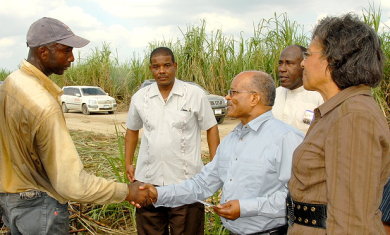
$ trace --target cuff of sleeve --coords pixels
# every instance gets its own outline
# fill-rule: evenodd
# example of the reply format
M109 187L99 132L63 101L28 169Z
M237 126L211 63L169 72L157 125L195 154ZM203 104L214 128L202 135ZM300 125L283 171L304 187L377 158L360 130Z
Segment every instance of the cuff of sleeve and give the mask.
M125 183L117 183L116 192L116 193L113 197L113 203L116 203L121 202L125 200L129 192L129 189L127 184Z
M244 200L239 200L240 208L240 217L246 217L257 216L258 214L257 207L258 209L258 201L254 199L242 199Z
M167 195L166 196L167 192L166 187L156 187L158 195L157 201L154 204L155 207L164 206L166 205L167 201L166 199Z

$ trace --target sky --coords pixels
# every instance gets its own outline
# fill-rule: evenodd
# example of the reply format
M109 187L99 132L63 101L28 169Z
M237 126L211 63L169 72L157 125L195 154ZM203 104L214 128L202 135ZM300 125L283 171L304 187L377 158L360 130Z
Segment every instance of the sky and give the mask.
M244 38L251 36L254 28L262 19L271 19L275 13L279 15L286 13L289 19L303 26L304 31L308 36L318 20L325 16L338 16L350 12L362 15L363 9L369 9L370 4L376 8L380 7L382 16L380 29L390 31L390 0L258 0L116 0L0 0L0 20L1 24L0 37L0 69L15 70L23 59L27 58L26 34L30 25L41 17L52 17L58 19L68 25L74 33L91 41L86 47L74 50L75 56L87 57L94 49L102 47L103 43L108 43L110 47L116 54L120 62L124 63L134 57L143 57L147 49L148 43L165 40L175 41L183 38L182 31L186 31L187 27L201 25L201 20L206 20L206 30L210 33L220 29L225 35L236 37L243 34Z

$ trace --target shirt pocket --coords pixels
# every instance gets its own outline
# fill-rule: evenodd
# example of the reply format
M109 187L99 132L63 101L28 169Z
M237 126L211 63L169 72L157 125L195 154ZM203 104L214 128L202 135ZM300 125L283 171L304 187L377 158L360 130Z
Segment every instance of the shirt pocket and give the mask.
M238 167L240 168L240 172L244 173L241 175L237 175L239 183L241 181L242 186L252 193L257 194L259 191L273 187L274 183L269 182L278 182L278 175L273 164L266 160L264 161L244 162L240 162ZM248 175L250 177L248 180Z
M217 167L218 173L218 174L221 180L224 182L226 181L228 173L227 175L227 173L230 166L230 161L226 160L219 160L218 165L218 169Z
M171 111L170 115L172 119L172 123L171 126L176 129L184 130L188 128L188 127L193 128L191 125L191 127L189 126L191 122L192 122L194 118L194 114L189 107L188 109L182 108L181 110L177 110Z

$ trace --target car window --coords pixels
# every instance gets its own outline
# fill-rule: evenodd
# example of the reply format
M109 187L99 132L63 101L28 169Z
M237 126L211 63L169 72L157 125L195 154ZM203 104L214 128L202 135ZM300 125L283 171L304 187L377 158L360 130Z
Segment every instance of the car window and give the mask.
M150 79L152 80L145 80L140 86L140 88L146 87L146 86L150 85L156 81L154 80Z
M64 88L64 95L73 95L72 90L71 88Z
M71 89L73 90L73 95L76 96L77 94L81 96L81 94L79 88L75 88Z
M84 96L89 96L102 95L106 95L106 93L100 89L98 88L83 88L81 89Z

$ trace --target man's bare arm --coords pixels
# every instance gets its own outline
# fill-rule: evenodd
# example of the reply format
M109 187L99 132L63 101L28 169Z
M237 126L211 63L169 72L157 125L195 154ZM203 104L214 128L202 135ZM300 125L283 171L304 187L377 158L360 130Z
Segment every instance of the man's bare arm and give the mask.
M125 137L125 155L126 173L128 178L130 182L134 182L135 178L135 168L133 164L134 155L138 142L139 130L133 130L127 129Z
M214 125L214 126L208 129L207 132L207 140L209 149L210 161L213 159L216 153L217 148L220 142L218 126L216 125Z

